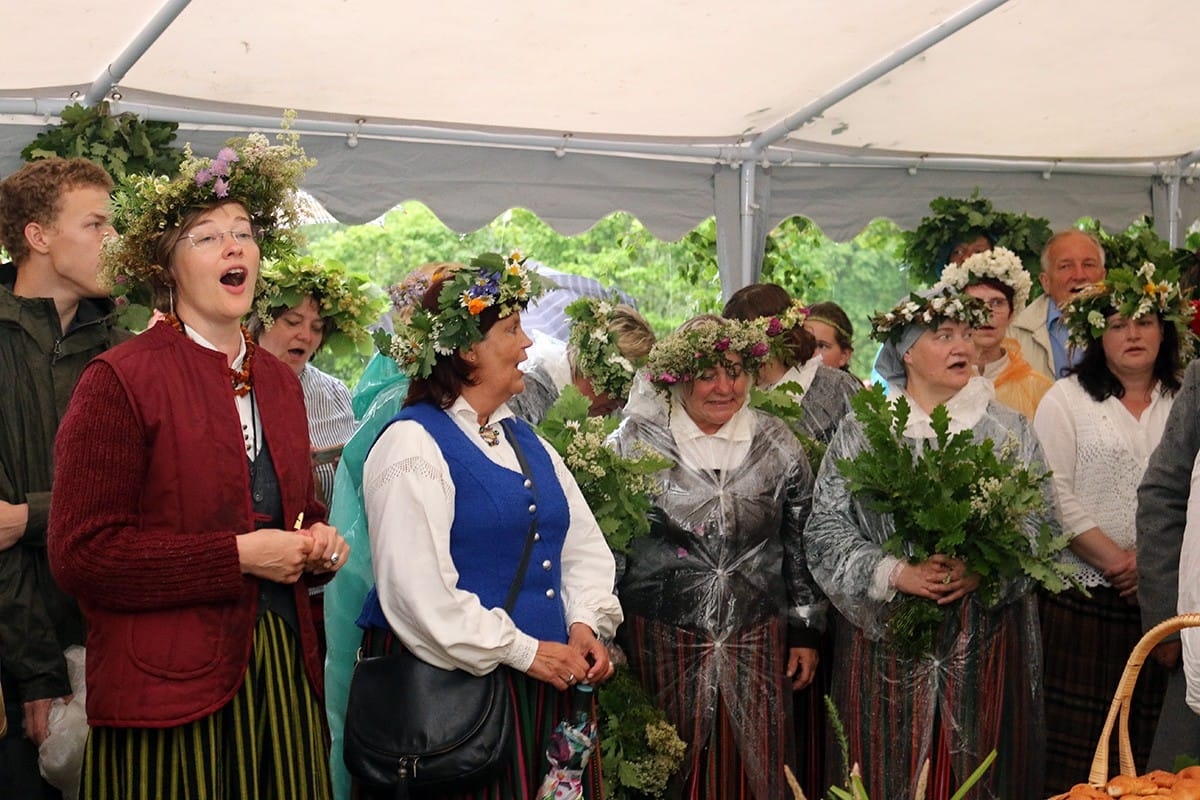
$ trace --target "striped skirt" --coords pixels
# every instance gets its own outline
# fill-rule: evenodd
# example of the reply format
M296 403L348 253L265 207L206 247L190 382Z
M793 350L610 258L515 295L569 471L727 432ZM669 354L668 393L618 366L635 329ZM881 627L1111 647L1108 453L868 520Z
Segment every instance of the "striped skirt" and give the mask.
M918 777L926 760L931 762L928 799L945 800L995 748L998 754L997 763L966 797L993 800L1031 799L1041 797L1042 773L1040 658L1034 598L1025 597L994 611L985 611L976 601L965 602L942 624L936 655L911 660L898 657L888 643L868 640L859 629L845 622L835 635L833 696L847 733L850 761L859 764L870 798L913 798ZM829 763L843 774L841 753L832 745Z
M513 751L503 770L488 782L436 793L420 792L420 800L541 800L538 791L550 768L547 752L553 734L559 723L573 718L572 693L558 690L551 685L504 667L507 688L515 711L516 733ZM600 752L594 752L583 774L584 800L601 800L603 796ZM369 634L364 640L364 652L376 655L392 652L402 646L393 636L385 635L383 643L372 644ZM390 800L395 794L391 791L373 792L355 781L351 795L360 800ZM597 715L594 696L590 701L592 719Z
M1046 796L1065 791L1075 783L1086 782L1102 728L1129 654L1142 635L1140 609L1125 602L1114 588L1090 587L1091 599L1074 590L1055 595L1041 594L1040 607L1045 660L1047 751ZM1168 673L1150 657L1141 669L1131 703L1129 725L1130 742L1139 774L1144 773L1164 695ZM1112 776L1119 772L1114 738L1107 775Z
M687 760L673 787L673 795L693 800L708 798L715 800L772 800L790 796L784 777L784 765L794 768L791 680L785 676L787 657L785 624L778 618L744 630L718 643L698 633L633 615L622 627L630 666L688 746Z
M85 752L80 796L85 800L328 800L332 795L328 766L328 745L322 706L307 678L297 638L281 618L268 611L257 622L251 659L241 688L226 706L210 716L181 726L159 729L99 727L91 729Z

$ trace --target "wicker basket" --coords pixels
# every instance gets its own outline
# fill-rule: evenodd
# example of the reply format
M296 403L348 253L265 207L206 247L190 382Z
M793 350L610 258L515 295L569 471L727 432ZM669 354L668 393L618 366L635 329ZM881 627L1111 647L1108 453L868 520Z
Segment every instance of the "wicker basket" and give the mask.
M1150 629L1135 646L1126 663L1096 749L1088 781L1092 786L1103 787L1108 781L1108 760L1112 731L1116 724L1118 735L1118 751L1120 774L1130 776L1136 775L1128 729L1128 724L1132 694L1141 668L1152 649L1168 636L1188 627L1200 627L1200 613L1188 613L1169 618Z

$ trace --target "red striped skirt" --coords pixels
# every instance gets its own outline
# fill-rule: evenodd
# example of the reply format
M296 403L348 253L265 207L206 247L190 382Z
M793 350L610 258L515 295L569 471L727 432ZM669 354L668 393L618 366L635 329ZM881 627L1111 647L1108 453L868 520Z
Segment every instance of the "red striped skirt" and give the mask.
M672 795L689 799L738 800L749 798L768 800L792 796L785 782L783 766L794 767L791 682L785 675L787 656L785 623L778 618L741 631L721 641L635 615L627 618L623 629L630 666L689 747L682 774L677 777Z
M985 611L976 601L964 602L942 625L935 655L913 660L898 657L886 642L870 641L848 623L835 634L833 695L847 733L850 761L860 764L869 797L896 798L913 797L922 765L931 760L928 800L945 800L995 748L998 754L997 763L966 797L993 800L1031 799L1041 796L1043 758L1040 683L1040 645L1033 597L1026 597L994 611ZM829 764L841 766L841 754L832 746Z

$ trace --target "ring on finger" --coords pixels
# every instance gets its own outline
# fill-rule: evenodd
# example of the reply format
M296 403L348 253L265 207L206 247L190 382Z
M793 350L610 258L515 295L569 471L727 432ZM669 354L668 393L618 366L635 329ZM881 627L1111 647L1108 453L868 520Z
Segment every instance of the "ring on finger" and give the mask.
M570 673L566 679L566 683L571 684L575 683L575 677L573 673Z
M331 564L337 564L340 558L340 554L336 551L330 556L330 560L329 558Z

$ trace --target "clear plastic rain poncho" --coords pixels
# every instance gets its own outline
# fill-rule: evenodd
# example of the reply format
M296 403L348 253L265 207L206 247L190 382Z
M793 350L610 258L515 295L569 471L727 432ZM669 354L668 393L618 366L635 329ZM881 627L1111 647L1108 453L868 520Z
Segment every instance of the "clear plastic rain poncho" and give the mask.
M730 756L717 780L738 780L729 765L740 759L754 797L763 800L788 796L782 766L792 756L791 681L786 677L788 629L808 636L807 646L814 646L824 626L826 605L806 566L801 531L810 508L812 476L805 454L784 422L744 407L725 427L740 424L749 439L745 446L732 448L728 463L695 466L678 447L667 414L687 414L680 405L649 401L645 385L635 389L631 411L611 440L618 452L631 455L646 445L677 463L660 475L663 492L654 499L656 509L651 534L634 541L618 591L626 614L622 640L634 669L691 749L684 770L697 762L698 749L707 748L711 764L721 753ZM694 775L683 775L684 781L708 781L702 760Z
M894 590L879 590L877 572L885 557L881 546L895 530L891 516L870 509L851 494L836 462L856 455L868 445L860 423L853 415L845 419L831 442L819 472L805 538L811 572L841 616L834 632L833 694L849 739L851 761L860 763L870 797L911 798L924 760L932 759L932 776L944 786L958 787L995 747L999 759L969 798L1037 798L1041 792L1043 747L1041 652L1033 585L1026 579L1012 582L998 607L986 609L972 593L942 625L933 654L912 660L900 658L883 639L887 618L897 603ZM959 429L972 428L976 441L1016 438L1023 461L1044 464L1038 440L1024 417L991 401L982 379L974 379L948 405L955 431L956 402L969 423L958 417ZM1051 512L1054 497L1047 495L1046 514L1026 520L1032 537L1043 522L1058 530ZM908 431L927 424L927 416L914 405ZM840 756L831 754L829 764L840 765ZM949 796L939 791L929 797Z
M344 718L350 679L363 632L355 624L369 589L375 584L365 510L362 501L362 474L366 457L383 427L401 410L410 383L390 357L375 353L352 393L352 405L361 425L345 446L335 477L334 499L329 520L350 545L352 556L325 591L325 616L327 643L325 682L326 707L332 740L331 769L335 798L350 798L350 778L342 758Z

